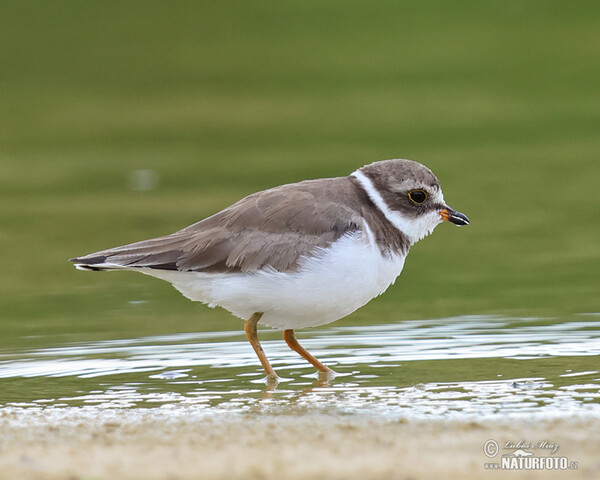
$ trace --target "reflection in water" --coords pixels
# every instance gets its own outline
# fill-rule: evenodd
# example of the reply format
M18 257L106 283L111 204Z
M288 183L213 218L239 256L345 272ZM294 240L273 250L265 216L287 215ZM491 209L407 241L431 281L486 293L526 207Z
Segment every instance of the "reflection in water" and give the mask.
M108 341L0 355L0 377L9 380L0 399L5 407L62 406L93 406L99 409L141 407L181 408L198 412L299 412L316 409L396 415L424 416L437 415L464 416L485 414L591 412L600 414L600 322L596 314L570 322L553 322L546 319L515 319L492 317L471 317L356 327L339 327L311 332L319 337L302 339L307 348L339 372L334 380L319 379L310 367L279 341L263 342L270 359L284 378L276 388L267 388L254 353L240 332L215 332Z

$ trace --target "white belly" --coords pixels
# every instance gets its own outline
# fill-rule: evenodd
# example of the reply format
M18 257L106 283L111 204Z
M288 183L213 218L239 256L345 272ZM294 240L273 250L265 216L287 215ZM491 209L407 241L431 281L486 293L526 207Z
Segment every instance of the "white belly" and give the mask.
M146 269L142 272L170 282L184 295L192 300L207 303L210 307L219 306L246 320L255 312L264 312L259 323L280 329L299 328L326 324L346 316L386 290L401 273L404 263L404 256L382 256L377 246L368 241L362 234L356 233L341 238L328 248L320 250L316 256L304 258L296 272L284 273L271 270L263 270L251 273L215 274L195 272L174 272Z

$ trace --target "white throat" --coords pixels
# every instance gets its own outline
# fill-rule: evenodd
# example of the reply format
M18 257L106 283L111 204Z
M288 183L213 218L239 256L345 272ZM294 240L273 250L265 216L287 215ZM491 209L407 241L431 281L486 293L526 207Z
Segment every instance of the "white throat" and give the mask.
M356 178L367 193L371 200L393 226L406 236L409 241L413 244L430 234L433 230L442 220L438 212L434 211L428 213L417 219L406 217L399 212L390 209L383 198L370 179L359 170L357 170L350 175Z

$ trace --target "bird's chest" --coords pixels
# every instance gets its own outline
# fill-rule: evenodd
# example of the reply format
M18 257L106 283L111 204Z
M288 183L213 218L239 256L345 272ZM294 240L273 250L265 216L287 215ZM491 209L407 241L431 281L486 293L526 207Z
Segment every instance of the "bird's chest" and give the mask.
M334 304L340 306L345 306L352 311L366 303L386 290L401 273L405 257L401 255L384 255L377 246L356 235L343 238L321 254L308 260L298 273L306 287L306 291L312 293L315 301L322 305Z
M209 303L222 306L242 318L247 318L254 312L264 312L261 323L278 328L299 328L326 324L348 315L385 291L401 273L405 256L384 256L378 247L359 234L346 235L328 247L317 250L309 257L304 258L297 271L284 273L266 270L250 274L223 277L212 282Z

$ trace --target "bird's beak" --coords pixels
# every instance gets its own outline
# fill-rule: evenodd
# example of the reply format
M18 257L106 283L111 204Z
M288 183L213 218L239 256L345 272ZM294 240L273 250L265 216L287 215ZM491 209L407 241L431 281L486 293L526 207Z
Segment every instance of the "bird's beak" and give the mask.
M449 207L446 207L439 211L440 215L444 221L448 221L458 226L464 226L470 224L468 217L462 213L458 212L453 209Z

